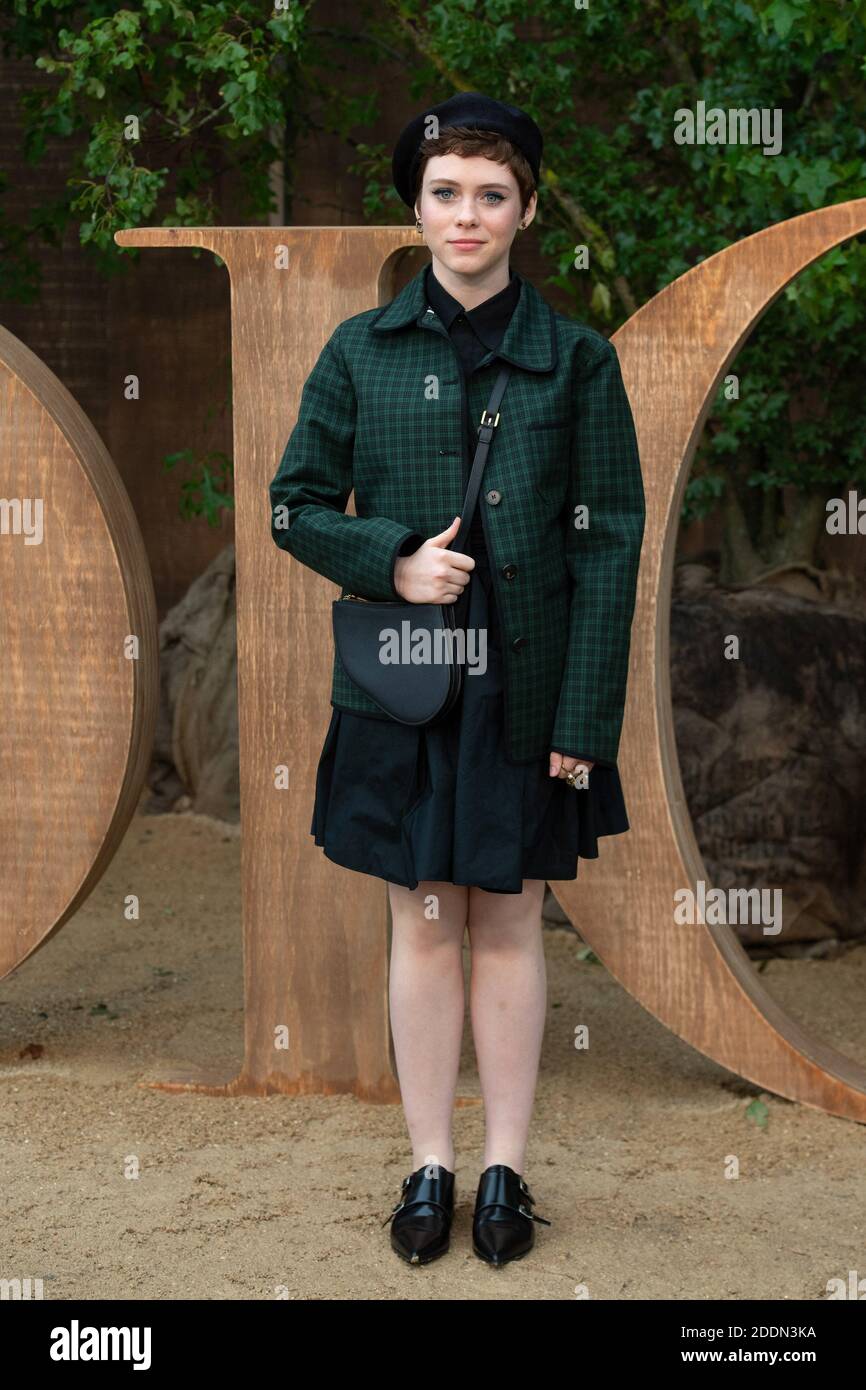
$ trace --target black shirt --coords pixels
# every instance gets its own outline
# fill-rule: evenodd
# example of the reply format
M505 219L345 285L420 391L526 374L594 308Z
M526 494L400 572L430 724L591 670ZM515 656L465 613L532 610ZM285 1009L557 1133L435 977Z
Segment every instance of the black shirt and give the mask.
M485 356L496 351L508 326L521 292L520 281L512 269L508 285L473 309L466 310L441 284L433 273L432 266L427 266L425 278L425 287L428 302L448 332L458 353L464 378L472 373ZM479 563L489 565L483 532L480 494L470 528L469 548ZM477 432L469 418L468 400L464 410L464 451L463 468L464 486L468 484L469 474L477 443ZM468 394L464 384L463 399L467 400Z
M520 296L521 284L515 272L511 271L509 284L474 308L467 310L443 287L433 273L432 266L427 266L425 286L428 303L435 311L457 347L468 374L472 371L488 352L495 352L501 341Z

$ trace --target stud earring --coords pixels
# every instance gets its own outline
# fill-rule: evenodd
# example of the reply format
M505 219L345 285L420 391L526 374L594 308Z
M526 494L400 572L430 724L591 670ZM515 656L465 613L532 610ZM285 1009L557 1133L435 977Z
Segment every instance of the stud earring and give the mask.
M423 225L421 218L416 218L416 230L421 234Z

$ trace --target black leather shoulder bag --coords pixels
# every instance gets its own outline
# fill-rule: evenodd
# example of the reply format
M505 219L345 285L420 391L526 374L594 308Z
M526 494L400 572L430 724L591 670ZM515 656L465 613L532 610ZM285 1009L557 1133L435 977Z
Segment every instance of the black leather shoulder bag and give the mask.
M428 725L443 717L455 704L462 689L463 661L455 661L456 609L467 592L466 588L454 604L419 604L402 601L369 601L351 593L332 602L333 637L340 660L349 677L392 719L408 725ZM511 371L509 365L502 365L478 430L478 442L463 504L460 529L448 549L463 553L477 501L484 467L500 416L499 408ZM420 649L423 660L383 661L383 645L386 641L395 642L401 655Z

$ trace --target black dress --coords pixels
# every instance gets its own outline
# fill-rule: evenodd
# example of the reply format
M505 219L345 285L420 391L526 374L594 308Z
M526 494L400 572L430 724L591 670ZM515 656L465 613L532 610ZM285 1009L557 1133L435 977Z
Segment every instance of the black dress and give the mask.
M486 671L465 670L460 700L445 718L433 725L420 728L334 709L318 765L311 833L328 858L347 868L414 889L423 881L442 881L504 893L521 893L524 879L568 880L577 878L579 857L598 858L598 838L630 829L617 768L596 763L589 773L587 788L572 789L564 779L550 777L546 757L529 764L513 765L505 757L502 650L489 561L477 506L466 550L477 562L469 582L463 627L487 631ZM520 291L517 279L475 309L465 312L427 269L428 300L449 332L467 375L499 345ZM464 474L466 482L474 446L467 417ZM591 751L562 749L563 753L591 757Z

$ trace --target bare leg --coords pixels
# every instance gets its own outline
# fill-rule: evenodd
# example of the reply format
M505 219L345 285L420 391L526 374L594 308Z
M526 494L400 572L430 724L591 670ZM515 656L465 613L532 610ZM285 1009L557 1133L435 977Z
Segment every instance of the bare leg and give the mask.
M427 881L414 890L388 883L393 926L389 991L392 1034L402 1100L413 1151L413 1171L432 1160L454 1172L452 1124L465 1010L462 946L467 917L469 889L448 883ZM438 917L424 915L431 897Z
M478 1069L485 1108L486 1131L484 1168L502 1163L522 1174L534 1098L546 1011L546 969L541 926L544 880L526 880L521 895L496 894L474 887L469 890L469 928L472 962L470 996L470 1010Z

